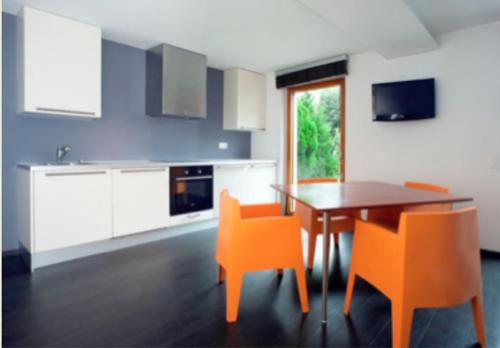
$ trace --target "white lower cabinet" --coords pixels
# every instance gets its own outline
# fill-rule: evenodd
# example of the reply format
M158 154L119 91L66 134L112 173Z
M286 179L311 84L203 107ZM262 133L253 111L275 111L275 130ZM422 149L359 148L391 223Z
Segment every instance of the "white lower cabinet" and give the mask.
M87 171L63 172L38 172L34 174L33 197L33 203L34 252L41 252L111 238L112 232L111 174L111 170L91 170Z
M227 189L230 195L238 199L241 204L248 204L271 203L276 202L276 194L270 185L276 183L276 163L263 163L261 164L251 164L225 165L215 166L214 171L214 207L215 215L218 216L219 208L220 194L222 190Z
M276 202L276 191L270 186L276 183L276 166L274 163L270 164L264 163L262 164L252 164L246 174L243 198L244 204L272 203Z
M142 169L117 169L113 170L113 237L128 235L134 233L168 227L169 223L169 173L168 168L144 168Z
M251 204L275 202L277 197L270 185L276 182L276 166L274 162L253 163L249 162L214 165L214 209L182 215L170 216L170 184L168 167L100 168L72 168L68 167L59 169L49 167L45 170L33 170L21 167L18 169L17 196L17 221L19 239L24 251L30 254L29 261L33 270L51 258L48 254L39 256L36 254L52 251L58 253L60 249L137 233L207 220L218 216L220 191L227 188L231 196L238 198L242 204ZM65 257L63 249L58 257Z
M245 164L241 165L214 166L214 188L213 192L214 196L214 212L217 217L219 215L220 205L220 194L223 190L227 189L230 195L241 200L243 196L244 188L243 179L244 181L245 174L249 167L248 165Z

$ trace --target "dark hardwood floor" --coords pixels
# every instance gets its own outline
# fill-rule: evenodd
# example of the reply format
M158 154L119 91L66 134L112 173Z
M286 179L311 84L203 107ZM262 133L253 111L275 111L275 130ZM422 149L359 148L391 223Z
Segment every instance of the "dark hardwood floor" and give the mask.
M328 327L322 327L320 323L321 281L321 246L318 242L315 268L312 274L308 275L308 285L311 310L308 315L301 315L293 271L285 271L283 278L278 278L273 270L245 275L238 322L231 325L225 323L225 287L216 285L216 267L214 256L216 231L210 230L43 268L30 275L21 268L17 256L4 259L3 274L3 346L76 347L230 346L321 346L344 347L354 346L385 347L391 344L390 302L363 280L357 280L350 318L342 316L342 308L350 257L351 235L342 235L340 249L332 251L331 264ZM448 309L417 310L414 318L411 345L415 347L471 347L476 343L470 304ZM482 263L488 343L490 347L500 347L500 257L489 254L483 256Z

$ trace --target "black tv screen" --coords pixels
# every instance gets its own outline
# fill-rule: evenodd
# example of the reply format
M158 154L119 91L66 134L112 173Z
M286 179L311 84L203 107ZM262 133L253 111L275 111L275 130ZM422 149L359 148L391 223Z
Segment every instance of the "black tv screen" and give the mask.
M381 83L372 85L372 108L374 121L402 121L423 119L435 117L435 98L434 79L421 79L423 80L401 81L397 82Z

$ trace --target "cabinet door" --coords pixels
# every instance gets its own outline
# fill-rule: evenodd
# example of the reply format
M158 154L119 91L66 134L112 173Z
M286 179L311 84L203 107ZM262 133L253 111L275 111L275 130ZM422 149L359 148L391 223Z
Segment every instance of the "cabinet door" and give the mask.
M214 172L214 211L216 216L218 216L219 210L219 201L221 190L227 189L232 197L238 198L241 204L245 204L248 202L247 191L245 188L246 182L245 184L246 173L250 166L245 164L243 165L232 165L216 166Z
M275 190L269 186L276 183L276 164L262 164L252 164L246 174L246 189L247 191L245 195L247 198L248 204L273 203L277 201L277 195Z
M139 232L163 228L168 226L169 218L169 173L167 168L145 168L143 169L119 169L113 170L113 237L121 236Z
M19 19L22 24L18 43L21 47L20 72L19 110L25 112L45 113L81 117L100 117L101 113L101 32L100 28L89 25L27 7L22 10Z
M76 245L89 242L112 238L111 176L111 172L107 170L86 170L88 171L36 173L34 181L34 229L35 251L39 252Z
M223 128L226 130L240 130L244 131L261 130L265 130L266 92L266 80L264 75L259 74L241 69L231 69L224 72L224 89Z
M266 89L265 77L259 74L242 70L239 76L239 83L238 96L239 100L238 107L238 112L239 118L238 122L240 130L265 130Z

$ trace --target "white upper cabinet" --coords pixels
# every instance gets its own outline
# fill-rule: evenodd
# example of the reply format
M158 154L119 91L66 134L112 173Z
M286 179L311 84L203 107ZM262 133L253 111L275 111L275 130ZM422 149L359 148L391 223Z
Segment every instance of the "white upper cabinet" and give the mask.
M18 112L24 112L96 118L101 117L101 29L97 27L72 20L27 7L18 14Z
M224 72L224 123L224 130L239 130L248 131L265 129L266 89L266 81L264 75L249 71L240 69L231 69Z

